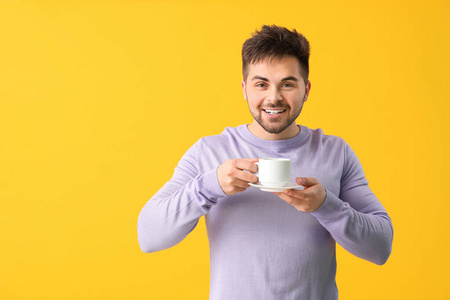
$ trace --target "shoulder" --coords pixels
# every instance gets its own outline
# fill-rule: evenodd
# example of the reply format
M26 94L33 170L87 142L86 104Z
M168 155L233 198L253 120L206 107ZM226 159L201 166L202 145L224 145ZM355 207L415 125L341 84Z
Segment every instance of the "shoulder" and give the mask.
M237 128L232 128L230 127L225 129L222 133L215 135L205 136L200 138L185 152L178 165L179 168L186 170L193 170L190 174L194 175L198 173L201 168L201 161L205 161L206 156L208 158L208 162L212 158L216 157L217 153L226 151L230 144L230 139L237 135Z
M199 139L196 143L197 147L217 147L220 145L227 145L233 140L239 139L240 137L240 131L242 131L242 127L246 125L241 125L241 126L235 127L226 127L222 133L215 135L206 136Z
M302 130L305 130L307 134L308 138L308 140L312 143L325 148L347 148L348 146L344 139L338 136L334 135L325 134L321 128L313 129L307 128L309 127L302 126Z

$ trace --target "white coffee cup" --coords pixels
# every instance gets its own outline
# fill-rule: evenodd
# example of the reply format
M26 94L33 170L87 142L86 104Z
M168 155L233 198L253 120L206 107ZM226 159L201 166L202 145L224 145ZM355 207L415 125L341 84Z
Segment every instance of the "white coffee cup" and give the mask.
M261 185L269 187L281 187L285 186L289 183L290 179L290 159L282 158L260 158L256 164L258 165L258 171L256 174L258 177Z

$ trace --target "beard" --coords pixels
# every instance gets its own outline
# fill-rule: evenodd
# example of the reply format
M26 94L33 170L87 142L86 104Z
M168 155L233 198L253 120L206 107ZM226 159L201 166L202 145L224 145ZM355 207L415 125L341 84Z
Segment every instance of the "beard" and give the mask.
M251 111L251 113L255 121L267 132L273 134L278 134L282 132L288 128L292 124L293 124L300 114L302 110L303 104L302 100L302 104L298 110L291 115L288 115L287 119L283 118L279 120L275 119L262 119L262 112L258 114L259 113ZM283 108L287 109L286 113L290 112L289 107L283 107ZM278 105L273 107L281 108L282 106ZM264 107L269 108L268 105ZM262 109L259 110L262 111Z

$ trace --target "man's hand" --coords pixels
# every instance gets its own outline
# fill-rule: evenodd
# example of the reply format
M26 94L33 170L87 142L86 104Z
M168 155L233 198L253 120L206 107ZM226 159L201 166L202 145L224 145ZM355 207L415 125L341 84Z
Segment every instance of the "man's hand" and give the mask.
M223 164L218 167L217 172L219 183L223 191L228 195L232 195L239 192L245 191L249 186L249 182L256 183L258 180L257 176L253 173L257 172L257 166L255 163L259 159L234 159L223 162Z
M317 210L323 203L326 197L326 190L319 181L312 177L305 178L296 178L297 184L304 186L304 190L284 190L283 192L273 193L277 195L282 199L288 203L292 205L298 210L304 212L313 212Z

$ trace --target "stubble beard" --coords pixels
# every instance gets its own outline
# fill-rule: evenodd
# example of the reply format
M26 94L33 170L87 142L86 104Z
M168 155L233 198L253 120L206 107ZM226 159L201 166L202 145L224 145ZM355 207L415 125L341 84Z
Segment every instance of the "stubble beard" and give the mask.
M266 121L261 117L263 113L261 108L259 111L262 112L258 114L251 111L251 113L255 121L267 132L273 134L277 134L281 133L285 130L292 124L293 124L300 114L302 110L303 106L303 102L302 100L302 104L298 111L290 118L284 122L283 120L270 119Z

